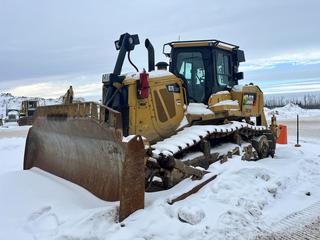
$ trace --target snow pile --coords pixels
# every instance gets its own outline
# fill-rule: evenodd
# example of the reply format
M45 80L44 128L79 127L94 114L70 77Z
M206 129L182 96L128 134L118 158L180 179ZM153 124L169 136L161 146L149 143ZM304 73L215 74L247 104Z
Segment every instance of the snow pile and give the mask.
M290 103L282 107L275 108L273 109L269 109L265 108L266 116L270 118L273 114L274 115L280 120L295 120L298 114L300 118L320 117L320 109L303 109L297 105Z
M202 103L189 103L189 105L188 105L186 114L195 115L205 115L214 114L209 108L208 110L208 106Z
M0 188L1 196L7 196L1 200L0 209L2 217L0 217L0 239L51 239L58 235L63 239L64 231L73 231L73 236L81 237L83 233L82 229L86 228L86 234L90 237L90 231L87 231L88 227L94 231L99 229L103 223L106 229L114 222L117 209L115 204L105 202L95 197L82 188L71 183L48 174L38 169L34 169L29 171L22 171L10 172L0 175Z
M196 207L192 206L190 207L181 207L178 211L178 218L183 222L190 223L188 224L194 225L200 223L203 218L205 217L205 213L203 209L199 207Z
M267 207L273 204L276 200L280 198L287 186L288 178L284 176L278 176L273 171L261 166L247 166L229 171L219 177L216 182L210 188L211 192L207 201L218 202L221 207L226 209L218 216L219 228L218 226L218 231L227 231L228 235L235 237L240 235L245 238L251 235L253 236L259 232L259 228L261 229L266 228L266 224L263 220L263 214Z

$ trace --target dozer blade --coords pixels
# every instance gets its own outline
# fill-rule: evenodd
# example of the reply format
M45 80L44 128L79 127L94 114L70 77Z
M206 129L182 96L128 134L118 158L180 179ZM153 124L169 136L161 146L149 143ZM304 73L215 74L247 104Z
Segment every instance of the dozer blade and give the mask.
M119 220L121 221L136 210L144 207L144 160L145 154L144 145L141 137L137 136L126 143L122 142L121 116L120 113L106 107L91 102L89 103L82 103L41 107L37 109L33 125L30 129L27 138L24 159L24 170L36 167L77 184L85 188L101 199L109 201L120 201L120 205ZM105 121L105 110L109 111L109 126L107 127Z

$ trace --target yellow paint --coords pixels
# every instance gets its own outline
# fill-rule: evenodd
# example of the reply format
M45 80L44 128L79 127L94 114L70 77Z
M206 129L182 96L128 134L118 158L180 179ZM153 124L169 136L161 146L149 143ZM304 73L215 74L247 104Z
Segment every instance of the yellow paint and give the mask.
M178 127L184 115L184 103L182 82L183 81L173 75L168 75L168 76L152 78L149 79L149 97L146 99L138 99L137 90L137 79L131 78L125 80L123 84L128 86L129 97L128 95L129 103L129 134L140 134L147 138L151 143L167 137L171 136ZM156 98L155 93L159 96L161 105L162 105L164 111L160 112L168 119L164 122L160 121L160 117L157 108ZM180 93L168 92L167 85L177 84L180 89ZM161 91L162 91L172 97L173 100L171 105L166 104L166 99L162 96ZM175 115L170 117L169 108L174 108Z

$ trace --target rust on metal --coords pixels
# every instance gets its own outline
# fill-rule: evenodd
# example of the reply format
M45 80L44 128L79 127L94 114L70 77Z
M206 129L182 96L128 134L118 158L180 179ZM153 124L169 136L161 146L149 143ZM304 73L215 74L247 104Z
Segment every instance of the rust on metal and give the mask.
M101 199L108 201L120 201L120 218L122 219L134 211L144 206L144 186L144 170L144 146L140 137L134 138L127 143L122 142L121 115L120 113L98 104L89 102L90 103L80 103L40 107L37 110L33 126L30 129L27 138L24 160L24 169L29 169L33 167L37 167L43 170L70 181L83 187ZM112 122L105 123L105 114L106 110ZM135 200L135 195L129 196L130 191L134 191L137 197Z
M220 160L220 164L222 164L228 161L228 156L227 155L223 155Z
M185 199L191 195L197 192L204 186L213 180L218 176L216 175L213 176L206 180L201 183L190 190L173 199L167 202L171 205L174 204L174 203Z
M140 136L136 136L135 138L128 142L125 160L123 167L121 182L120 208L119 213L119 221L123 220L136 210L144 208L145 179L145 165L144 161L145 155L143 140Z

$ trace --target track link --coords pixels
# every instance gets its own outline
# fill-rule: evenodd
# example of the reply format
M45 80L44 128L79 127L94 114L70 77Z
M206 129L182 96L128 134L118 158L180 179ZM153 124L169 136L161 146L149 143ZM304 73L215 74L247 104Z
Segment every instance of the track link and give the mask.
M169 138L159 142L151 146L154 150L152 152L153 154L158 155L173 156L184 151L197 144L203 139L223 137L234 133L238 131L244 135L248 134L248 135L260 132L262 133L268 129L264 126L256 126L241 122L234 121L227 124L221 125L195 125L190 127L186 127L175 135L174 135Z

